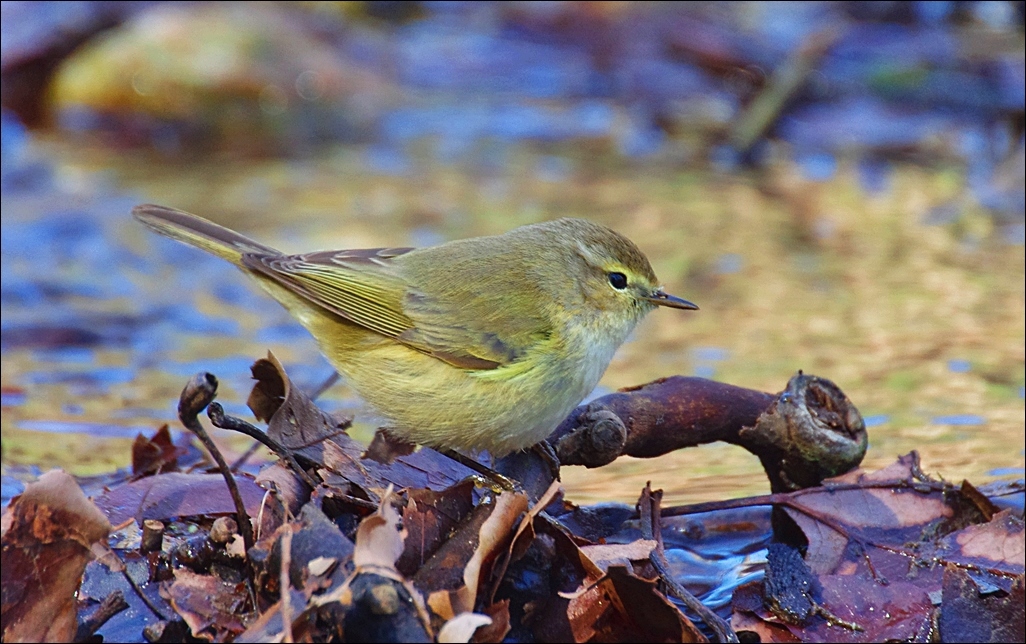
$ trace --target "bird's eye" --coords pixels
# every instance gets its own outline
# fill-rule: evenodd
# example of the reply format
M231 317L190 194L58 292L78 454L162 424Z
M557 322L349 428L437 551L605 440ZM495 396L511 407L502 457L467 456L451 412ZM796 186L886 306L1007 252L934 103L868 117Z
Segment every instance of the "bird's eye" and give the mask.
M628 283L626 275L620 272L611 272L608 276L609 282L614 289L623 290L627 287Z

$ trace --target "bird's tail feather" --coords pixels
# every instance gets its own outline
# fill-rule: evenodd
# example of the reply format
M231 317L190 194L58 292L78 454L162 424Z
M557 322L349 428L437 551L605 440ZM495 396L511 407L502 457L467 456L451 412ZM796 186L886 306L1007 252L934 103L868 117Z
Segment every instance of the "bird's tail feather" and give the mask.
M279 255L277 250L254 241L236 232L195 215L180 210L157 205L145 204L134 207L132 213L134 217L156 232L163 235L196 247L241 266L243 254L252 253Z

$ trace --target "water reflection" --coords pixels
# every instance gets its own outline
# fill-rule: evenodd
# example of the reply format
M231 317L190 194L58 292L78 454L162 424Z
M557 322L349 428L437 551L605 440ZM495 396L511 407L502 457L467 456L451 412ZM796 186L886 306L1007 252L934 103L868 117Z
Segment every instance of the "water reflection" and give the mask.
M832 378L854 398L872 428L870 460L918 448L929 468L953 479L1019 470L1024 455L1006 449L1023 441L1023 210L1021 133L1002 126L1023 108L1021 46L1009 56L997 35L1022 32L996 5L794 5L786 13L756 2L708 11L668 5L469 5L434 3L389 27L352 17L312 35L271 5L240 11L222 6L156 7L149 24L184 26L189 41L168 43L131 21L70 62L55 82L57 121L69 130L33 137L7 111L2 117L2 343L5 467L11 431L91 431L114 420L124 429L171 419L184 379L201 370L218 375L226 408L245 417L250 363L271 348L303 389L313 389L331 371L307 335L288 315L217 258L147 234L127 217L139 201L162 201L199 212L290 250L351 246L426 245L565 215L587 217L619 228L646 249L667 287L702 304L701 314L687 320L653 315L618 354L600 391L685 372L775 392L799 368ZM568 476L577 500L633 499L644 478L664 474L669 492L718 498L754 490L759 465L725 447ZM811 38L843 24L796 95L748 150L726 144L746 110ZM242 83L229 85L184 64L211 42L239 55ZM147 110L163 87L194 87L200 110L171 119ZM125 100L112 109L102 101L121 93L117 72L133 60ZM327 392L326 407L358 408L342 386ZM184 67L153 64L151 54L174 45ZM256 41L267 55L259 66L240 54ZM94 82L99 102L83 101L79 80ZM235 87L257 88L257 97L234 94ZM6 44L18 22L4 20ZM114 147L94 146L98 132Z

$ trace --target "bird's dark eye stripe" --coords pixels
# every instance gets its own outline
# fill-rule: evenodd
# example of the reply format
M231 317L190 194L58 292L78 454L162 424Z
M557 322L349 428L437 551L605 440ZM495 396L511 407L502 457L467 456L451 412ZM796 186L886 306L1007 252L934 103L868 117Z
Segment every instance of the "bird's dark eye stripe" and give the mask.
M628 283L626 275L619 272L610 272L608 278L610 283L616 290L622 290L626 288Z

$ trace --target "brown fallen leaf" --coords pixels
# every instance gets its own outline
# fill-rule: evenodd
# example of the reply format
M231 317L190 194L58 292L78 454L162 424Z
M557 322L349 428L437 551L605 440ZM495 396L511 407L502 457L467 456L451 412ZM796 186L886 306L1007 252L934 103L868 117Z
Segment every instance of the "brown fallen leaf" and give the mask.
M168 424L163 424L152 437L146 438L142 433L138 434L132 445L132 471L133 477L138 478L149 475L177 470L178 466L177 459L186 453L187 449L172 442Z
M73 478L62 470L52 470L27 486L24 493L12 500L4 515L0 566L3 572L1 625L3 642L71 641L77 630L76 596L86 564L94 558L89 547L108 536L111 526L104 514L87 498Z
M455 589L445 588L430 593L427 600L433 611L444 619L448 620L463 612L472 612L478 597L478 590L482 581L486 580L486 568L490 566L513 538L513 529L523 513L527 510L528 500L525 494L517 492L505 492L497 496L492 506L479 505L478 508L491 509L486 518L481 524L476 535L474 550L462 566L462 585ZM460 560L451 561L453 568L460 568ZM423 583L427 576L419 573L416 578Z
M600 569L604 572L612 565L625 566L630 566L632 561L647 561L657 544L655 540L640 539L627 544L604 544L581 546L581 552L586 556Z
M174 570L175 581L161 593L169 601L177 614L185 621L194 637L214 641L226 641L243 632L248 621L255 617L244 583L227 583L212 575L197 574L185 568Z
M657 587L657 579L644 579L630 572L625 566L613 565L599 581L589 586L582 592L571 598L567 610L572 628L575 642L602 641L687 642L707 642L706 638Z
M395 567L395 563L402 554L404 547L405 530L399 530L399 514L388 501L392 490L388 489L377 512L367 517L361 522L356 535L356 544L352 559L358 572L370 569L380 569L394 575L398 578L402 578Z
M283 367L272 353L268 352L267 358L258 360L251 367L252 375L256 382L247 401L248 405L258 419L268 422L267 435L288 449L296 449L317 444L324 439L339 435L349 426L352 419L322 412L304 392L292 384Z
M968 571L949 564L945 569L941 604L937 621L941 640L945 642L975 641L996 642L1026 642L1026 595L1024 588L1025 575L1019 575L1011 585L1008 592L986 592L973 580Z
M971 525L944 537L934 555L950 563L980 571L986 571L1009 580L1016 575L1022 575L1026 570L1026 543L1023 520L1015 516L1010 509L995 514L988 523Z
M173 472L146 477L109 490L96 498L95 503L107 516L112 524L119 525L128 519L134 518L140 526L145 519L165 520L171 517L228 514L236 511L222 476L218 474L186 473ZM252 517L258 516L267 492L248 477L239 474L236 480L248 514ZM266 508L264 514L271 514Z
M439 492L426 489L412 489L408 491L408 502L403 511L402 523L407 532L407 536L404 542L404 552L396 564L397 569L409 577L415 574L449 536L454 528L473 510L473 500L474 482L469 479Z
M750 596L735 593L734 627L758 632L764 641L821 640L840 642L867 642L887 640L923 641L936 629L937 603L943 615L943 592L952 566L962 569L977 585L1008 594L1024 573L1023 522L1007 511L994 514L972 489L933 480L923 474L914 452L877 472L856 471L824 482L823 486L779 496L778 502L808 541L803 560L800 554L790 573L773 569L788 559L770 556L760 611ZM965 604L966 592L956 592ZM987 621L987 629L997 629L997 625Z
M481 613L488 616L491 620L490 624L477 628L470 641L477 643L499 643L503 641L511 629L509 605L510 601L506 599L482 608Z

